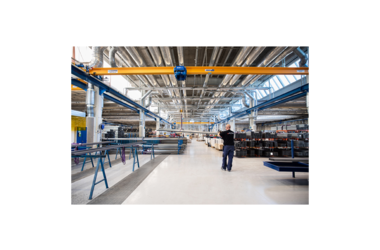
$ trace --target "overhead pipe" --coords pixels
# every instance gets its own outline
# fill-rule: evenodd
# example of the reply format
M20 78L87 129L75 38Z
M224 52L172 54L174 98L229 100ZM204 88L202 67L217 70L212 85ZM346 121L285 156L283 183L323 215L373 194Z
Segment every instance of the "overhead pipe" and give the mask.
M282 53L287 47L276 47L258 66L259 67L265 67ZM253 79L256 75L247 75L241 82L239 85L240 86L244 86Z
M138 65L140 67L147 67L147 66L140 55L135 47L124 47ZM159 87L158 83L157 82L153 75L145 75L153 87ZM162 91L160 91L159 92L162 96Z
M103 54L104 50L108 47L93 46L92 49L93 53L93 57L89 64L87 66L90 68L99 67L103 67ZM87 117L94 117L94 111L95 95L95 91L93 86L90 82L87 85L86 99L87 113Z
M121 54L119 47L112 47L109 51L109 62L111 67L118 67L116 63L116 52L119 52ZM129 76L124 75L121 76L126 79L128 82L132 80L128 77ZM124 89L124 95L127 96L128 90L129 89ZM134 84L137 86L135 82Z
M274 67L279 64L282 60L295 51L297 47L289 47L283 51L279 56L268 65L268 67ZM262 75L258 75L247 82L250 83L246 86L251 86L253 84L258 80L264 76ZM258 85L261 83L257 84Z
M163 67L165 66L163 62L162 57L160 52L159 47L148 47L148 49L153 59L153 60L157 67ZM168 76L169 75L161 75L162 78L165 85L165 87L172 87L172 84ZM174 97L172 90L168 89L166 89L167 92L171 99L172 98ZM177 109L176 101L173 101L174 104Z
M219 47L215 47L213 50L210 61L209 66L214 66L214 65L216 58L217 55L219 50ZM204 85L203 83L203 88L206 88L207 86L210 75L208 74L207 73L205 80ZM200 96L201 99L203 97L204 91L203 89Z
M299 66L302 67L308 67L308 58L306 54L302 51L300 47L298 47L294 52L300 59Z
M174 66L170 52L169 47L160 47L161 53L166 67L167 66L174 67ZM169 75L170 80L173 86L173 87L177 88L178 86L177 81L174 75L175 74L170 74L172 75ZM174 93L177 95L175 96L181 97L179 90L174 90ZM181 103L180 101L179 103Z
M254 47L243 47L240 51L233 63L232 66L234 67L242 65L244 61L249 54L253 48ZM216 99L212 101L210 101L209 106L207 106L204 112L213 108L212 104L217 104L220 98L226 94L226 92L213 92L215 93L211 96L214 97L216 97ZM219 87L223 87L228 84L228 83L233 76L232 74L227 74L222 81L219 86Z
M177 47L179 61L179 65L182 66L184 66L184 58L183 47ZM184 100L185 106L185 114L186 118L188 116L187 111L187 100ZM187 97L186 90L183 90L183 96L186 98ZM186 81L182 81L182 87L186 87Z
M117 49L117 53L118 51L120 55L122 60L125 62L128 67L138 67L137 65L128 53L124 47L116 47ZM136 75L136 76L145 87L149 87L150 86L149 82L145 77L145 76L140 75Z
M287 47L276 47L258 66L259 67L264 67L268 65L269 64L281 54L286 48ZM255 75L249 75L237 86L243 85L243 86L247 84ZM214 104L218 103L218 102L220 98L217 98L214 102ZM220 96L223 96L227 93L225 92L223 93L221 93ZM211 106L209 109L213 108L215 106Z
M249 67L258 57L264 50L267 47L255 47L251 52L249 56L247 58L245 62L242 66L243 67ZM241 76L242 75L235 75L231 80L229 84L232 87L238 80Z

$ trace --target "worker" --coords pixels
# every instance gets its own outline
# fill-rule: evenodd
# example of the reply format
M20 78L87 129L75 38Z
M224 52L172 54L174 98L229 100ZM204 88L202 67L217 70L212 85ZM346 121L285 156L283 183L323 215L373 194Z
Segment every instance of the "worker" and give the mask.
M224 141L223 154L223 160L221 169L225 171L226 171L226 167L228 171L231 172L233 156L234 156L234 132L229 129L231 128L230 124L227 124L226 127L226 131L220 132L219 131L218 135L221 136ZM228 166L227 163L227 155L228 157Z

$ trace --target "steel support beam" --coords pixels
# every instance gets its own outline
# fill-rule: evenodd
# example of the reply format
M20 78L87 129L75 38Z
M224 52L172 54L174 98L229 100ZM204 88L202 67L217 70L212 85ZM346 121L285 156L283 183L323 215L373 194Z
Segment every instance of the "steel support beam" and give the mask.
M100 92L102 93L104 92L108 92L121 99L144 111L146 115L153 118L154 117L159 119L164 122L169 124L172 125L171 123L164 119L138 104L109 86L105 84L101 81L95 77L91 76L81 69L73 65L71 65L71 73L77 77L100 88Z
M288 92L276 97L269 100L265 102L248 109L240 112L236 114L219 121L216 123L220 123L225 122L233 118L236 118L245 116L249 114L255 110L256 109L260 111L261 110L287 102L307 95L304 93L309 91L309 83L298 88L292 90ZM291 96L300 92L302 92L303 93L294 96Z

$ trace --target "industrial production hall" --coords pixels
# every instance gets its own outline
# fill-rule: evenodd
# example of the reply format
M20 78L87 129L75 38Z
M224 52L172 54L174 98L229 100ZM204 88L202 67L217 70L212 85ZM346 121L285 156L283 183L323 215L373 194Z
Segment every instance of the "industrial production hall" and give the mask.
M71 51L71 205L107 205L151 204L309 204L309 47L292 46L178 47L76 46Z

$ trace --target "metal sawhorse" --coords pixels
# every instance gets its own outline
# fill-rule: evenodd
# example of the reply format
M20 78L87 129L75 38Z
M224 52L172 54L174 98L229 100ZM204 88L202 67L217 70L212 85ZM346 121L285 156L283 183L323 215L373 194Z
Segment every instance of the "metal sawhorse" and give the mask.
M79 158L90 157L91 159L94 158L98 158L97 166L95 172L94 178L92 183L91 190L89 198L90 201L92 198L95 185L99 184L100 182L104 181L105 183L106 188L108 189L108 183L107 181L105 172L102 158L105 158L106 156L105 154L93 155L89 154L91 155L84 154L86 155L72 156L72 158ZM99 164L100 162L102 172L103 174L103 179L97 182L96 183L97 176L99 169Z
M154 158L155 158L154 149L154 144L152 143L153 144L148 144L142 145L142 150L143 152L145 148L151 148L151 159Z

